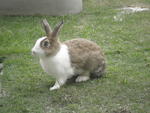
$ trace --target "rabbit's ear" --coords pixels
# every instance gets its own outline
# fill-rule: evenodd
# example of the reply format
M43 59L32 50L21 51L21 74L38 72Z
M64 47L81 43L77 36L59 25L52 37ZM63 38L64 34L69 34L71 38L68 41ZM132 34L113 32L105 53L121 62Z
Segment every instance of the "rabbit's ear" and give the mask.
M50 26L47 20L45 18L42 22L44 29L46 33L47 37L51 37L51 35L52 31Z
M53 31L51 35L53 38L57 37L58 34L63 25L64 22L62 20L61 23L56 26Z

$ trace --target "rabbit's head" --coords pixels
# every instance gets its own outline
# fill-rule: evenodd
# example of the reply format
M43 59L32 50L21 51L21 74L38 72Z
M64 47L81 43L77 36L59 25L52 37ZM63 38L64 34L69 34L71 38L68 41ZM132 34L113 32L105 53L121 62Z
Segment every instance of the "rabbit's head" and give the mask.
M32 54L40 57L47 56L52 56L56 54L59 50L60 48L60 44L59 40L57 36L60 30L63 25L63 21L55 27L53 31L52 31L50 26L46 19L45 18L42 22L44 29L46 33L46 36L43 37L38 39L35 44L33 48L32 49Z

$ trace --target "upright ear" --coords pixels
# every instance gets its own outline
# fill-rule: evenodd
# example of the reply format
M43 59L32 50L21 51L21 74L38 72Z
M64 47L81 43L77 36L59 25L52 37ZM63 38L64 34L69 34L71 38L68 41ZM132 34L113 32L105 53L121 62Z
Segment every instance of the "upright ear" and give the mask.
M51 37L51 35L52 31L50 26L47 20L45 18L42 22L44 29L46 33L47 37Z
M57 37L58 34L64 23L62 20L61 23L56 26L53 31L51 35L53 37Z

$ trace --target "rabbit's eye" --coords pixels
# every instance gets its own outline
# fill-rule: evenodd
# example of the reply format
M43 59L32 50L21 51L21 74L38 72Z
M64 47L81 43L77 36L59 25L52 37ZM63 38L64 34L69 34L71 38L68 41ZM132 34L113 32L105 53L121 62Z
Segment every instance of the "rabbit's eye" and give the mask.
M46 48L50 47L50 43L48 41L44 41L43 43L43 47L48 47Z

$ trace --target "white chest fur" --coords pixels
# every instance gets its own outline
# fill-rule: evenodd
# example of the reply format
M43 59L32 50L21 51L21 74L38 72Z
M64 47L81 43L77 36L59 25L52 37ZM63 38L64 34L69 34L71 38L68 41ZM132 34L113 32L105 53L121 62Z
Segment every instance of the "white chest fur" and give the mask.
M73 76L74 72L72 67L71 66L70 57L68 51L68 47L65 45L61 45L61 47L59 51L56 55L57 56L50 57L40 58L40 63L44 71L48 73L48 74L53 76L54 77L65 77L69 78L69 77Z

